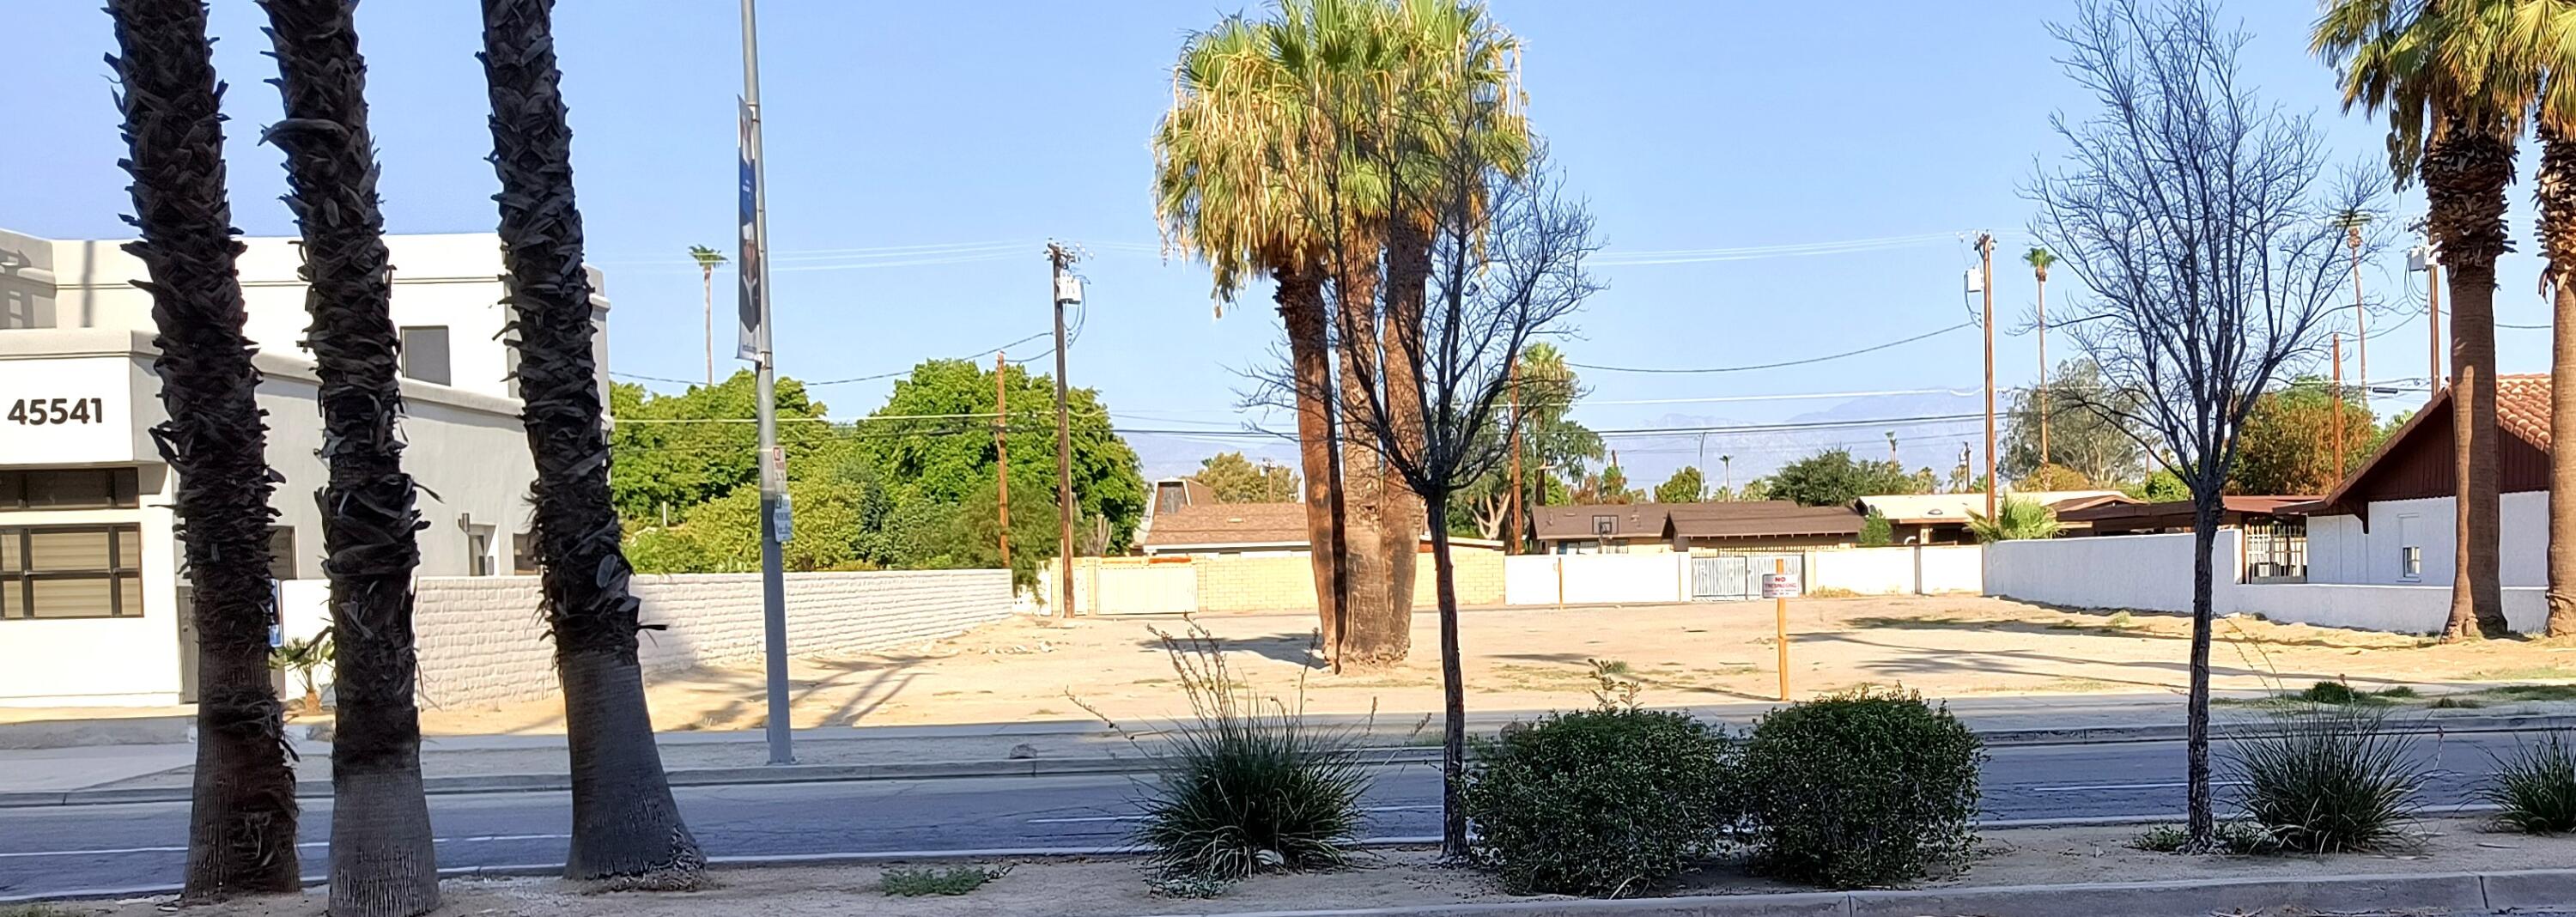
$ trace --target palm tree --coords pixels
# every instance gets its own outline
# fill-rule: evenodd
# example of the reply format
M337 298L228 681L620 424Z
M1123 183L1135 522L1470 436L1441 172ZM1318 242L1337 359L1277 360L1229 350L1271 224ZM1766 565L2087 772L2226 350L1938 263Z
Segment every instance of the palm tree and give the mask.
M111 60L120 83L119 100L138 240L123 247L146 266L157 332L155 366L167 419L152 431L163 456L178 475L174 510L182 531L199 653L197 745L183 898L202 902L242 894L291 893L300 890L293 774L283 740L283 710L270 679L268 635L273 616L268 535L273 474L264 461L265 434L235 261L242 247L233 237L225 179L220 95L201 0L108 0L120 54Z
M706 246L691 245L688 253L702 270L704 305L706 372L707 385L711 387L716 383L713 353L712 320L712 272L718 266L726 263L727 257L717 250Z
M1968 529L1980 542L2052 538L2060 531L2060 523L2047 506L2034 500L2017 497L2006 497L1998 506L1995 516L1990 518L1972 509Z
M2539 74L2542 84L2535 108L2535 133L2542 146L2533 192L2538 206L2537 234L2550 268L2543 279L2554 303L2551 400L2552 430L2576 430L2576 366L2576 43L2576 9L2562 0L2520 3L2511 22L2520 71ZM2552 448L2547 549L2546 634L2553 637L2576 636L2576 448Z
M2513 65L2510 0L2334 0L2314 29L2313 48L2341 71L2346 104L2389 115L2391 168L2401 185L2412 176L2424 183L2429 234L2448 274L2453 307L2454 413L2457 545L2447 641L2504 634L2499 575L2500 505L2493 304L2496 259L2510 247L2504 224L2505 188L2514 177L2514 142L2535 92L2531 73Z
M1337 440L1322 257L1289 190L1312 180L1306 146L1282 141L1295 127L1286 86L1266 50L1260 26L1235 15L1190 38L1174 71L1174 102L1155 134L1157 219L1169 244L1210 264L1220 313L1251 277L1268 274L1274 284L1273 299L1286 330L1309 534L1323 644L1339 665L1348 593L1341 462Z
M632 569L620 550L619 521L611 502L605 419L593 349L592 289L583 264L583 233L571 178L570 136L551 33L551 0L483 0L484 64L492 107L493 161L501 184L499 228L519 332L524 423L537 469L533 488L535 554L541 570L543 599L564 696L573 810L567 876L658 887L691 887L702 879L706 861L673 800L651 728L638 661L639 602L629 592Z
M265 0L286 118L266 133L288 155L289 207L300 225L311 323L306 338L316 360L328 479L321 493L333 634L347 636L335 655L338 708L332 771L330 910L335 917L415 917L439 903L436 857L421 772L411 580L420 558L415 532L422 527L413 479L404 472L397 330L390 313L391 273L376 185L378 173L364 96L365 63L357 46L353 5L342 0Z
M2032 268L2035 281L2038 361L2039 369L2038 381L2033 391L2038 419L2039 461L2042 468L2055 462L2050 450L2048 416L2050 396L2047 379L2049 365L2046 357L2047 327L2045 308L2045 291L2050 269L2056 259L2044 246L2033 246L2027 250L2023 260Z

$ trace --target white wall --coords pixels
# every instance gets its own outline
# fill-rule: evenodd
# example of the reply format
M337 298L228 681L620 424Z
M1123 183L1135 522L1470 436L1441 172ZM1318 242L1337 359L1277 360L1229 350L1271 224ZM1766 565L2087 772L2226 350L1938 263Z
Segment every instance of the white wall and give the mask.
M1579 555L1517 555L1504 557L1505 602L1512 605L1536 605L1557 604L1560 600L1560 564L1565 560Z
M1866 595L1929 594L1948 592L1978 592L1982 587L1982 547L1977 545L1950 546L1905 546L1806 552L1806 590L1843 589Z
M1688 555L1664 553L1658 554L1562 555L1563 601L1568 604L1676 602L1688 599Z
M455 707L543 699L556 694L551 643L544 639L537 577L427 578L420 580L414 618L420 653L420 697L425 707ZM939 639L1012 614L1013 598L1007 570L946 570L789 574L786 597L790 651L797 656L844 654ZM760 658L763 638L758 574L684 574L635 577L633 584L645 624L667 624L668 630L641 633L639 657L648 675L680 671L696 666L746 663Z
M1985 594L2062 606L2187 612L2191 607L2193 571L2193 534L2182 533L2004 541L1983 546L1983 581ZM2221 530L2211 552L2217 563L2213 576L2221 593L2238 581L2241 562L2240 531Z
M2450 586L2410 585L2263 584L2234 586L2230 594L2232 611L2261 614L2270 620L2405 633L2437 633L2445 629L2450 605ZM2509 587L2502 590L2508 625L2517 632L2536 633L2544 627L2546 615L2545 589L2529 587Z
M2369 524L2365 533L2359 516L2313 516L2309 523L2310 583L2448 586L2453 580L2456 534L2454 497L2374 502L2368 506ZM2507 587L2539 587L2546 586L2547 492L2535 491L2501 495L2500 583ZM2412 580L2401 577L2402 532L2413 532L2414 543L2423 549L2421 578ZM2413 516L2411 527L2400 519Z

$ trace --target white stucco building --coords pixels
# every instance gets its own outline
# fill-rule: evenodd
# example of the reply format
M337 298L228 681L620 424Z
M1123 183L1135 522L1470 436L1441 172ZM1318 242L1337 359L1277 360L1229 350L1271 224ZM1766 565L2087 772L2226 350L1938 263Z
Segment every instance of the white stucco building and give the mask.
M0 230L0 705L153 705L189 700L194 655L182 599L181 552L173 532L174 479L148 432L163 419L149 295L133 285L146 271L113 240L47 240ZM508 318L499 241L491 234L389 236L394 273L392 312L403 338L405 468L421 483L420 512L430 526L419 534L422 576L498 575L513 571L528 522L526 499L533 474L515 395L515 352L502 337ZM297 239L253 238L238 262L268 430L268 462L284 479L275 489L277 579L321 577L322 520L315 496L325 479L312 357L299 343L308 321ZM607 300L594 299L604 388Z
M2433 398L2311 513L2307 528L2308 583L2447 586L2453 581L2456 536L2452 403L2447 390ZM2545 586L2551 437L2549 376L2509 375L2498 377L2500 509L2499 581L2506 588Z

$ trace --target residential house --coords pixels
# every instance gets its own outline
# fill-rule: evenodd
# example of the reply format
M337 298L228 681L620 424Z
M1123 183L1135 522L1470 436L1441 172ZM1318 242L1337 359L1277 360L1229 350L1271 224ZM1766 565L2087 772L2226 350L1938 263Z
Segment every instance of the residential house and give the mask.
M2453 404L2448 390L2436 395L2330 494L2306 509L2310 583L2448 585L2452 580L2456 545ZM2501 496L2500 583L2507 587L2545 587L2550 447L2552 443L2549 375L2500 375L2497 388Z
M2312 496L2223 495L2219 527L2242 530L2243 569L2249 583L2304 582L2308 574L2307 508L2319 498ZM2071 528L2063 534L2096 536L2189 533L2195 526L2195 505L2189 500L2152 503L2111 502L2059 512L2059 521Z
M1849 546L1857 540L1863 517L1848 507L1806 507L1787 500L1700 503L1548 506L1533 509L1541 553L1570 554L1615 553L1708 553L1718 551L1756 551L1786 548Z
M1963 544L1975 541L1968 531L1972 513L1983 513L1985 497L1983 492L1863 496L1853 506L1863 516L1874 512L1890 521L1893 541L1898 544ZM2035 501L2049 507L2064 523L2067 512L2106 504L2139 502L2116 490L2006 492L2005 496ZM2069 528L2080 528L2083 523L2073 523Z
M1157 509L1140 542L1143 555L1156 556L1304 555L1309 551L1309 532L1303 503L1222 503L1210 501L1188 503L1169 511ZM1451 537L1453 550L1500 553L1501 543L1497 540ZM1427 530L1419 539L1419 551L1429 552L1431 540ZM1158 490L1157 507L1163 498L1175 490Z

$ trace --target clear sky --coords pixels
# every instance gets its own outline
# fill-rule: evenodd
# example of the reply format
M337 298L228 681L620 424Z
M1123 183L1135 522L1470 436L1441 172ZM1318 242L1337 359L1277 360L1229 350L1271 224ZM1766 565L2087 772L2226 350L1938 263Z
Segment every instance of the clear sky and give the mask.
M1964 233L2000 233L1998 314L2019 318L2032 288L2018 261L2030 208L2016 190L2058 148L2047 116L2090 104L2058 71L2045 22L2071 14L2069 2L1759 4L1496 1L1493 16L1523 38L1532 117L1601 227L1607 283L1562 346L1575 362L1632 366L1728 366L1798 359L1911 337L1967 318L1960 272L1973 261ZM895 373L926 357L977 356L1048 328L1045 239L1083 245L1089 298L1070 377L1101 390L1123 427L1236 429L1259 418L1236 407L1244 370L1267 363L1280 332L1261 289L1214 319L1203 266L1161 258L1151 206L1149 133L1170 98L1169 67L1185 35L1239 6L1184 2L932 4L766 0L760 11L780 371L813 382ZM733 247L738 8L726 0L566 2L557 20L591 260L608 272L615 372L687 380L703 375L699 278L686 246ZM56 238L121 237L128 209L108 68L110 22L93 1L7 0L13 41L0 66L12 135L0 144L0 226ZM489 231L495 223L478 24L472 3L371 0L358 13L391 232ZM1789 394L1967 389L1979 385L1979 341L1964 329L1859 358L1766 371L1685 377L1586 372L1591 395L1578 417L1601 429L1961 413L1976 399L1926 394L1772 401L1695 401ZM253 235L291 235L278 152L254 140L279 111L258 10L249 0L216 0L217 62L231 85L230 161L237 225ZM2257 37L2243 58L2249 77L2283 106L2319 113L2341 158L2380 163L2382 125L2339 111L2331 73L2304 52L2312 6L2303 0L2238 0L2230 9ZM1716 436L1708 454L1733 450L1739 480L1824 441L1883 451L1885 433L1873 427L1798 437ZM2373 323L2372 376L2422 375L2426 341L2419 308L2406 324ZM2544 325L2536 257L2520 253L2503 265L2499 321ZM1649 484L1695 457L1696 439L1616 438L1634 480ZM1947 468L1978 423L1899 427L1908 464ZM1227 440L1142 437L1149 474L1180 471ZM2498 334L2505 371L2545 371L2547 331L2505 329ZM823 386L836 415L856 416L882 401L889 381ZM2000 339L2000 382L2025 384L2037 371L2031 335ZM1820 256L1652 254L1892 239ZM2401 300L2402 262L2394 255L2365 281ZM2529 252L2528 184L2514 188L2514 231ZM717 274L720 336L733 280ZM2060 282L2052 301L2082 295Z

